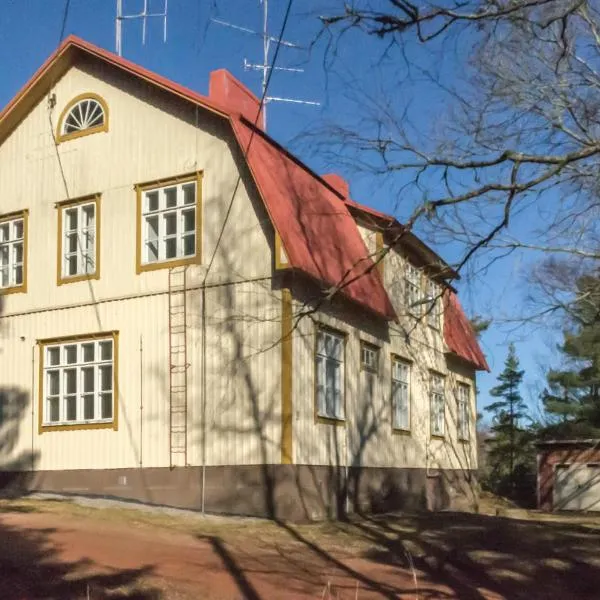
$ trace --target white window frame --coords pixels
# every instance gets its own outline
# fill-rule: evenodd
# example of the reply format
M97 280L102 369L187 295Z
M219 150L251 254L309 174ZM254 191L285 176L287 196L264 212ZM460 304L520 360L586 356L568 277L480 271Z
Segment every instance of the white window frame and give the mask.
M430 406L431 428L431 435L437 437L445 437L445 379L443 375L436 373L430 373Z
M413 315L417 316L421 315L423 306L419 303L422 299L423 295L422 292L421 271L409 262L407 260L405 264L404 283L404 300L407 312Z
M24 211L17 214L0 217L0 293L23 290L26 285L27 215Z
M345 420L345 350L346 336L342 333L327 328L319 327L316 334L315 365L315 380L316 412L318 418L340 421Z
M427 306L427 321L429 326L435 329L439 329L441 324L440 285L430 279L427 281L427 295L432 299Z
M57 428L79 428L105 426L112 427L116 425L118 388L117 381L117 337L115 333L99 336L65 339L54 341L50 340L40 342L40 371L42 378L40 385L40 401L41 427L42 431Z
M457 383L457 439L463 441L468 441L470 438L470 408L471 388L469 385L462 383Z
M100 230L99 221L99 206L98 195L57 205L60 212L60 259L59 284L75 280L98 277L99 273L98 262L98 238ZM91 208L93 217L91 224L84 224L85 215ZM69 228L70 216L71 212L76 215L76 228ZM71 259L75 261L75 273L68 273ZM68 243L72 237L75 241L76 245L74 250Z
M139 202L139 225L140 230L138 254L139 270L172 266L174 264L185 264L199 261L200 235L199 223L201 218L199 197L200 193L200 176L196 175L176 179L158 184L138 186ZM193 190L192 195L185 194L188 190Z
M100 132L108 132L108 106L102 97L93 93L85 93L74 98L67 104L60 115L56 135L57 142L62 142Z
M361 370L377 374L379 370L379 354L380 350L377 346L361 340L360 345L360 352Z
M411 410L411 364L408 362L396 356L392 356L391 367L391 394L392 416L392 426L394 430L409 432L411 431L411 421L412 417Z

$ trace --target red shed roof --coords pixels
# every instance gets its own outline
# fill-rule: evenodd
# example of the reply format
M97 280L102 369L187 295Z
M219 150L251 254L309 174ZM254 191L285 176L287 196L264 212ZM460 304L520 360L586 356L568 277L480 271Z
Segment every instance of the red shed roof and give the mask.
M188 100L229 121L243 153L253 139L246 157L251 172L275 228L281 239L291 266L331 288L338 286L346 297L386 319L393 320L396 315L379 275L372 262L349 209L358 208L393 223L394 218L344 198L344 187L333 175L323 179L290 154L251 122L257 113L257 99L231 76L221 71L213 76L211 97L206 97L75 36L69 36L40 68L0 114L0 143L6 138L53 83L82 55L95 57L155 86ZM450 350L478 368L489 369L455 293L447 296L444 334ZM242 105L235 104L235 98L243 100ZM232 97L228 90L237 92Z

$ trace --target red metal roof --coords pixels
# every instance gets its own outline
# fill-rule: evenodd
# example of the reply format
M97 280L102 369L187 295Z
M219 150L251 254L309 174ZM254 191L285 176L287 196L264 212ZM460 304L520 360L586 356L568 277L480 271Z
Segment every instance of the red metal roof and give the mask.
M242 119L233 119L232 123L237 138L243 150L250 147L247 158L252 173L273 222L280 236L289 261L293 266L325 284L328 289L339 285L343 294L364 307L390 320L396 319L396 315L379 275L371 259L353 218L344 202L298 161L282 149L261 131Z
M445 341L450 351L471 364L479 370L483 370L490 371L489 367L480 347L476 336L467 318L455 292L448 290L444 295L444 335Z
M239 110L233 107L227 95L221 93L206 97L75 36L69 36L0 114L0 141L15 124L15 119L21 116L19 104L26 110L31 109L30 95L56 76L54 69L63 63L66 71L75 53L82 52L94 56L158 87L175 94L229 120L242 152L246 151L251 135L253 140L247 157L248 164L274 226L278 232L291 265L331 288L341 285L341 293L355 302L387 319L394 320L396 315L379 275L373 264L348 207L360 209L378 218L395 222L394 218L343 197L345 188L334 174L322 179L246 119L255 110L257 99L250 93L230 85L233 77L217 74L215 89L237 88L235 97L245 100ZM489 370L476 338L454 292L446 296L445 340L450 350L477 368Z

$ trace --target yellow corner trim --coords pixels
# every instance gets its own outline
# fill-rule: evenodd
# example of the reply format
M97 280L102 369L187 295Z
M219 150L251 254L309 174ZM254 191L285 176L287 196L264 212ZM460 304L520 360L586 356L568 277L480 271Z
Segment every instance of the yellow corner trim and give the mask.
M293 308L291 291L285 287L282 291L281 358L281 388L282 404L281 411L282 415L281 450L281 464L293 464L293 340L292 334L293 324Z

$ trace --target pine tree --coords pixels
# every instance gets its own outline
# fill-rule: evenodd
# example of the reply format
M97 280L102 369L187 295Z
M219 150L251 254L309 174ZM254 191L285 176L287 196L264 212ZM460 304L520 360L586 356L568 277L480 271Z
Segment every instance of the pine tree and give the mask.
M600 433L600 276L596 274L588 274L577 279L575 295L576 299L569 313L572 328L564 333L564 342L560 349L565 358L566 366L563 370L550 370L547 376L548 386L542 395L542 399L549 422L542 432L543 437L569 438L574 437L597 437Z
M495 486L501 492L509 491L513 496L515 492L515 467L524 462L529 439L528 432L521 426L527 415L527 407L520 393L519 389L523 379L524 371L519 369L519 364L514 345L510 344L504 369L498 376L499 384L490 390L490 396L499 399L485 408L493 415L491 430L492 436L488 443L490 447L489 459L494 474ZM508 483L509 490L504 489Z

